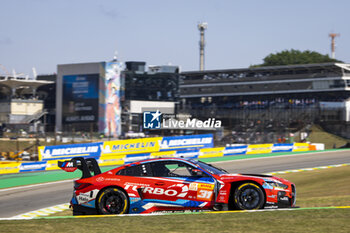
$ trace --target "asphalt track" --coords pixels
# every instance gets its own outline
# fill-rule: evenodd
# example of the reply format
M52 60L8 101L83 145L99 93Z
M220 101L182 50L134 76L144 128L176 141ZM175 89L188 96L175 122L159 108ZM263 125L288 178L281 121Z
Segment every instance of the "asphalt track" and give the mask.
M73 187L71 179L52 183L40 184L4 189L0 189L0 218L6 218L43 208L69 202L72 194ZM331 151L279 156L255 158L241 160L225 161L219 161L215 162L216 165L225 169L231 173L265 173L286 170L305 168L338 164L350 163L350 150L343 150L341 151Z

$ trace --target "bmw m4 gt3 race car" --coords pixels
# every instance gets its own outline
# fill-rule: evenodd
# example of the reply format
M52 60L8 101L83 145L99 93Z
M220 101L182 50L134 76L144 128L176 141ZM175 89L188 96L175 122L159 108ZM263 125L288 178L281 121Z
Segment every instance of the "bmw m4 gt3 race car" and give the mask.
M164 158L150 159L132 163L102 173L95 159L85 159L80 157L67 161L58 161L59 167L68 172L72 172L78 169L82 171L82 178L74 181L74 190L71 205L74 215L97 214L127 214L165 212L195 212L215 210L249 210L265 208L295 207L296 195L295 185L288 181L274 176L247 174L229 174L224 170L200 161L177 158Z

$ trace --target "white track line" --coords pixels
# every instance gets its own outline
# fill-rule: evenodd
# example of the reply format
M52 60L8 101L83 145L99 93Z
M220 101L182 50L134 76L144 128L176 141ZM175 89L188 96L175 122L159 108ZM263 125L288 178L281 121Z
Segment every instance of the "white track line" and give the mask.
M341 209L349 209L350 207L350 206L332 206L330 207L318 207L296 208L290 208L270 209L252 210L230 211L213 211L195 212L191 213L194 214L211 214L242 213L255 213L264 212L279 211L283 211L304 210L320 210ZM185 212L181 213L158 213L140 214L136 214L114 215L92 215L76 216L71 218L95 218L100 217L98 218L105 217L137 217L158 216L164 216L174 214L192 214L188 212ZM2 220L28 220L37 218L40 219L40 217L27 217L23 218L0 218L0 222Z
M267 159L277 158L286 157L302 156L309 155L319 154L328 153L332 153L333 151L319 151L321 152L313 152L297 154L284 155L270 156L266 157L248 158L236 159L223 161L211 162L209 163L217 164L221 163L234 162L239 162L252 160ZM333 152L345 152L343 151L335 151ZM220 158L224 158L222 157L217 157ZM226 157L225 155L224 157Z

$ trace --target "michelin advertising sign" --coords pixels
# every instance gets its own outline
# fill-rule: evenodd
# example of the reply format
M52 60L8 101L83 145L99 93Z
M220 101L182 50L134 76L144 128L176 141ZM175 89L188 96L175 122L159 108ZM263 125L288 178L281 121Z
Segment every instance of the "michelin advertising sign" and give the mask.
M169 150L177 150L191 148L191 149L200 148L210 148L214 146L213 139L213 135L211 134L207 134L203 135L191 135L187 136L167 137L163 137L162 141L160 143L160 151Z
M42 161L62 159L69 159L75 157L92 157L97 159L107 157L119 155L124 155L148 153L173 150L194 149L209 148L213 147L213 134L206 134L204 135L174 136L168 137L143 138L137 139L120 140L114 141L80 144L49 146L43 146L39 147L39 160Z
M92 157L97 159L100 156L101 152L101 148L103 144L104 143L101 142L97 143L75 144L68 145L48 146L42 146L38 148L39 154L39 160L42 161L52 160L63 159L69 159L75 157Z

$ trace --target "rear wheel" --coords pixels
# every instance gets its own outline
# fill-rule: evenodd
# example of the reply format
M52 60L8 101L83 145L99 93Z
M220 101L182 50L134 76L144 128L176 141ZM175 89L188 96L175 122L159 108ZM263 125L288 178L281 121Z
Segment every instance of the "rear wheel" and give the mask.
M114 187L112 188L108 188L102 191L97 200L97 209L100 214L124 214L128 212L129 205L129 201L127 195L121 190L118 188Z
M236 209L245 210L261 209L264 205L265 199L264 193L259 186L253 183L243 183L235 190L234 195L234 204L236 208Z

